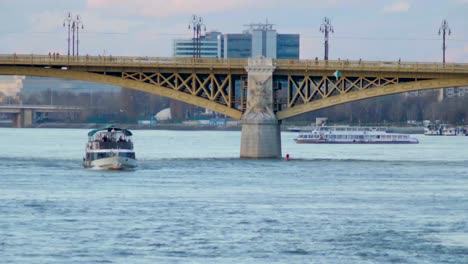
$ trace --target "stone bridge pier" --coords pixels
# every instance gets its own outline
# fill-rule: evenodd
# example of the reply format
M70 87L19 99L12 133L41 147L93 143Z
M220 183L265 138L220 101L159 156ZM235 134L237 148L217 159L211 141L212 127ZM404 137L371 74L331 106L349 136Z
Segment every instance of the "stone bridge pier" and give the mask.
M241 158L267 159L270 158L281 158L281 143L280 124L273 110L273 73L276 67L273 64L273 60L269 58L261 57L249 59L246 69L248 73L247 105L246 110L242 117L242 126L241 147L240 154Z
M13 114L12 119L13 123L13 127L18 128L20 128L31 127L34 121L34 113L32 109L22 109L17 113Z

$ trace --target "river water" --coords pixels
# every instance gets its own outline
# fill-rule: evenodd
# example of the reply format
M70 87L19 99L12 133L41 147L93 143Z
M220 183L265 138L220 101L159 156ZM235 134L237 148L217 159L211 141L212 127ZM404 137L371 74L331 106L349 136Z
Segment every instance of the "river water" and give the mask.
M4 129L0 131L0 263L468 263L468 137L419 137L420 145L298 145L293 142L294 133L282 133L283 155L289 153L293 160L239 160L240 132L196 131L133 131L136 152L140 165L137 170L128 172L102 171L82 169L81 164L88 131L68 129Z

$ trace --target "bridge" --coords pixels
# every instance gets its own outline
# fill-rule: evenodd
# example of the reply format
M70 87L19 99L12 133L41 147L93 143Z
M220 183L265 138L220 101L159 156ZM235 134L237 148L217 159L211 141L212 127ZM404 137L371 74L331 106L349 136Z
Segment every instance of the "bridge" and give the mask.
M78 107L59 106L37 105L0 105L0 114L9 114L12 116L13 126L17 128L28 127L34 124L38 117L45 113L78 113L84 110Z
M344 103L380 96L429 89L468 86L468 64L458 63L429 63L348 61L296 60L274 60L266 58L242 59L167 58L95 56L70 57L66 56L14 55L0 55L0 75L19 75L64 78L103 83L155 94L212 110L236 119L242 119L242 126L241 157L268 158L281 156L280 127L281 120L308 112ZM337 78L333 75L337 70L342 74Z

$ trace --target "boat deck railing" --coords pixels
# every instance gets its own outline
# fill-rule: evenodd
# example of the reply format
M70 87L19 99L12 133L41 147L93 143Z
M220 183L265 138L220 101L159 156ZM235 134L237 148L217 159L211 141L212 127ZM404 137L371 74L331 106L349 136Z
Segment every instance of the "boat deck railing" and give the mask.
M96 149L133 149L133 144L134 143L126 141L128 142L98 142L97 141L98 145Z

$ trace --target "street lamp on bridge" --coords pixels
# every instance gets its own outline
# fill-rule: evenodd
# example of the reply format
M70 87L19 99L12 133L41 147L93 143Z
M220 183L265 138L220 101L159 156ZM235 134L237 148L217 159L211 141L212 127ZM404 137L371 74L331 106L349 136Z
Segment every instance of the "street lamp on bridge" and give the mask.
M67 41L68 43L68 56L70 56L70 34L71 26L73 22L73 19L71 13L69 12L63 23L63 27L67 27L68 35Z
M325 39L325 44L324 42L325 49L324 56L324 60L328 60L329 46L329 33L334 33L334 29L329 18L324 16L323 21L320 27L320 32L324 33Z
M74 27L76 27L76 33L77 37L76 42L76 55L79 56L79 30L81 26L81 29L85 29L84 28L83 22L80 15L76 15L76 16L73 23Z
M82 19L80 15L76 15L75 17L69 12L65 19L62 26L67 28L68 38L67 37L68 48L67 55L70 56L70 55L75 56L75 31L76 33L76 54L78 57L79 53L79 28L84 29L84 27ZM72 54L70 54L70 40L72 40L71 47L72 45ZM71 37L69 36L72 35Z
M193 31L193 58L200 58L201 56L201 38L202 28L205 32L206 30L206 26L203 21L203 20L202 16L192 15L192 19L188 27L189 31L191 28Z
M439 35L443 35L443 63L445 64L446 59L444 58L446 57L445 55L447 47L446 46L446 34L451 35L451 30L448 24L447 20L444 19L442 22L441 26L438 33Z

